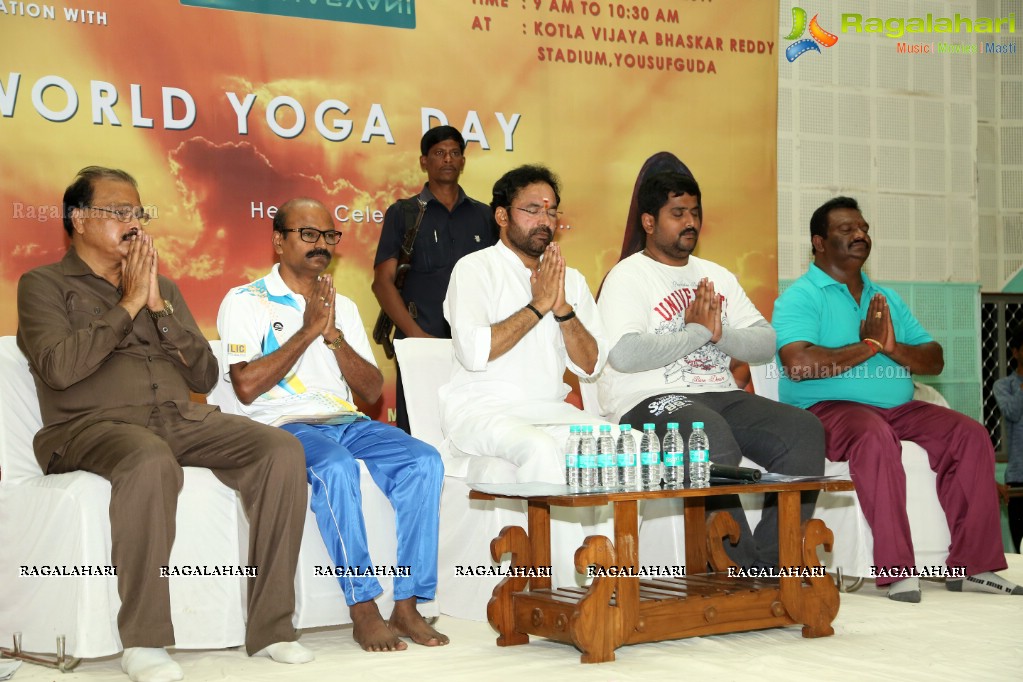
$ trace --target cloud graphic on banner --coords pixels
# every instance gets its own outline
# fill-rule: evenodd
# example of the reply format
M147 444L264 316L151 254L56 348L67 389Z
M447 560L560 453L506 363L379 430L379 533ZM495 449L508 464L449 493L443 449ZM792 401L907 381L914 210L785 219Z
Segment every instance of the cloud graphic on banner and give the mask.
M788 46L785 51L786 58L790 63L795 61L800 56L809 51L821 52L819 45L827 48L835 45L838 41L838 36L823 29L818 22L818 15L814 15L813 19L809 23L809 31L811 38L804 38ZM792 26L789 34L785 36L785 40L797 40L807 29L807 13L801 7L794 7L792 11Z
M198 135L182 143L167 154L185 211L181 218L202 226L190 239L172 235L168 225L160 244L161 267L167 275L176 280L201 326L212 327L221 297L228 289L264 275L275 260L270 243L272 227L268 209L294 197L309 197L319 200L333 212L337 206L365 207L382 211L396 199L419 189L397 186L373 194L360 188L375 184L359 172L357 163L342 178L330 179L281 169L255 146L247 142L216 143ZM369 225L337 224L344 234L331 268L369 280L380 229L368 229ZM372 297L367 286L345 282L343 294L355 299L362 309L370 306ZM230 177L245 178L243 183L223 182Z

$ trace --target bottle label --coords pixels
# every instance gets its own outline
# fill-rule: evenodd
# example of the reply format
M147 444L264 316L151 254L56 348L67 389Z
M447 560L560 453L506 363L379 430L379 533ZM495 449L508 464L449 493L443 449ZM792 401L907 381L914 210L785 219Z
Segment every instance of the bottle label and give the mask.
M594 455L579 455L578 459L580 468L595 468L596 463L596 459Z
M678 465L678 455L674 452L666 451L664 454L664 460L663 462L666 467L673 467Z
M709 450L692 450L690 453L690 462L705 463L709 461Z
M614 459L614 455L610 454L603 453L597 455L597 466L601 468L610 467L613 463Z
M642 452L641 455L641 464L646 466L658 464L660 460L658 452Z

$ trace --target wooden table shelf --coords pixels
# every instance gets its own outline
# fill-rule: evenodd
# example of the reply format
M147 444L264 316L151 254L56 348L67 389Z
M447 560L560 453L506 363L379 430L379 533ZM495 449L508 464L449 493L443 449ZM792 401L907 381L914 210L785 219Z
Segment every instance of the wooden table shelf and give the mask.
M536 488L512 485L488 486L469 492L472 499L520 498L528 501L527 530L516 526L506 527L490 546L495 562L510 552L512 568L542 569L551 566L550 507L614 505L614 540L601 536L589 536L575 554L575 569L585 575L588 566L596 566L598 574L587 587L552 587L550 577L507 576L495 589L488 606L488 619L498 632L499 646L526 644L530 634L572 644L582 652L582 662L613 662L615 649L621 645L801 624L803 637L830 636L839 603L838 587L819 568L816 549L820 544L830 549L833 533L818 519L799 524L799 493L805 490L851 490L852 482L828 479L793 483L762 483L694 489L642 490L610 493L570 494L560 486L552 486L550 494L537 494ZM776 577L731 577L728 568L737 568L725 554L723 542L739 533L734 521L726 512L705 517L705 497L741 493L778 492L779 563L782 570L800 568L799 574ZM638 501L673 497L683 498L686 542L686 577L619 575L623 567L635 574L640 570L638 551Z

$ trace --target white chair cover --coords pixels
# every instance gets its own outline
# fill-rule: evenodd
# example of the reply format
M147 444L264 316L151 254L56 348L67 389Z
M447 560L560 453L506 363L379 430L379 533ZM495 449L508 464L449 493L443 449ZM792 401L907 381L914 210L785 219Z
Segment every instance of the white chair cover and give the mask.
M10 643L13 632L22 631L22 646L27 651L54 652L58 634L66 637L66 652L75 657L101 657L121 651L115 618L120 605L114 576L44 577L21 577L20 567L47 567L104 566L110 565L109 482L87 471L43 476L32 450L32 437L42 427L33 379L13 336L0 338L0 392L6 397L0 415L0 641ZM234 492L218 481L209 470L186 467L177 513L177 538L170 557L171 565L245 565L246 554L239 544L238 527L241 517ZM244 577L170 577L172 619L178 648L220 648L244 644Z

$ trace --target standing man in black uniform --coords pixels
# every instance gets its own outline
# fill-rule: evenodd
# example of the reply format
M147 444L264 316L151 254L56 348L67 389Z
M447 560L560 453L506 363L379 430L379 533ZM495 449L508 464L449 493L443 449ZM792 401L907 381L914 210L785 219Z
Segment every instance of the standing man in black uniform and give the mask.
M465 194L458 182L465 165L465 141L457 129L450 126L440 126L429 130L422 136L420 166L429 179L418 196L394 202L386 212L375 259L372 289L379 303L395 325L395 338L416 337L451 338L451 332L441 310L453 266L461 257L497 243L497 233L489 207ZM394 284L405 233L414 228L423 203L425 207L412 250L410 266L401 291ZM406 432L410 432L401 377L399 369L396 388L397 426Z

